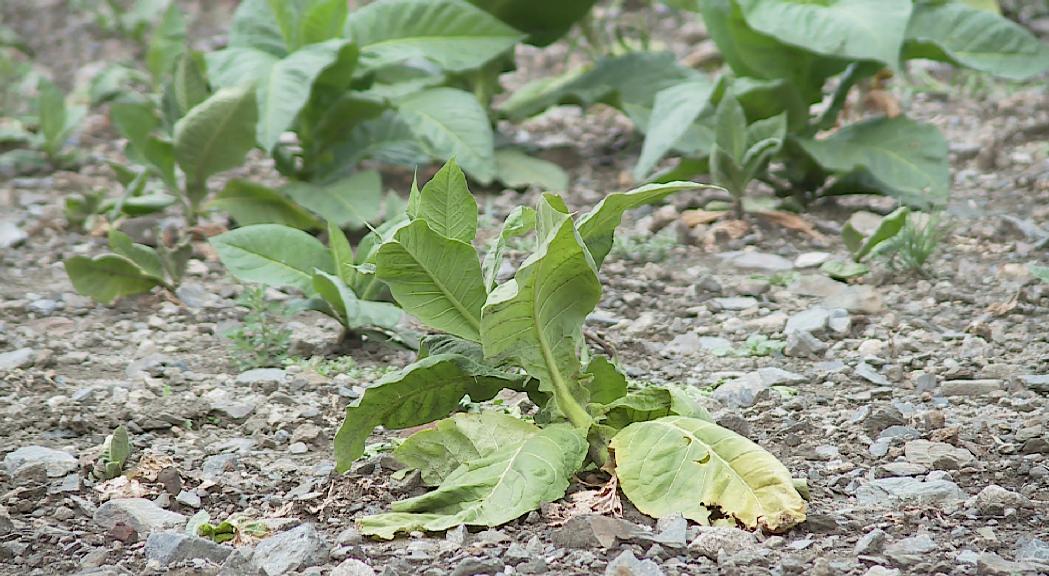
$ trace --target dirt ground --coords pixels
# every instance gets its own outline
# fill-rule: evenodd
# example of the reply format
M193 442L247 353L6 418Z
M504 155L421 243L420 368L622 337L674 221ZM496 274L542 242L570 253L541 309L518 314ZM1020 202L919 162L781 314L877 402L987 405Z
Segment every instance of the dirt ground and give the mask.
M688 229L680 213L702 204L700 195L680 195L667 206L638 210L622 226L623 241L603 269L604 297L588 325L614 348L634 380L681 383L712 391L707 404L720 423L755 440L807 481L811 494L809 521L783 536L710 531L656 523L628 508L619 531L586 516L564 522L556 505L496 529L403 537L391 542L365 540L353 527L354 517L386 510L391 501L420 491L417 476L400 477L379 445L346 476L335 474L330 443L346 405L380 374L410 362L412 353L376 342L340 341L337 323L310 312L290 318L292 355L304 359L278 371L238 371L226 333L247 313L235 300L242 289L202 245L178 294L155 293L104 307L74 293L60 262L70 255L100 253L105 241L68 227L61 210L67 193L117 186L103 160L121 156L102 109L90 113L80 140L88 155L81 170L0 181L0 228L10 223L27 237L0 250L0 454L8 454L0 473L0 574L258 574L247 559L252 549L277 559L311 549L312 558L268 574L842 574L1049 574L1049 285L1031 277L1027 263L1049 264L1049 90L1043 80L1018 86L924 67L944 83L939 89L913 78L898 78L893 88L910 116L939 125L951 143L952 200L944 216L950 228L924 276L892 270L880 262L862 283L847 288L824 277L810 263L846 253L836 233L854 210L888 211L887 199L863 197L817 202L805 216L815 232L801 233L755 217L735 237L705 225ZM145 558L148 528L180 521L153 513L138 531L112 522L113 512L87 474L103 439L119 424L127 424L134 448L131 460L145 498L185 519L205 509L215 521L236 515L265 522L276 536L238 541L236 554L198 554L165 566ZM573 177L568 203L582 209L623 186L641 144L628 123L609 108L563 109L506 130L514 139L541 144ZM96 47L90 24L31 17L8 25L66 31L66 40L56 44L56 72L73 79L102 49L68 49L73 40ZM533 201L537 192L476 190L491 231L514 205ZM525 48L511 84L564 57ZM675 26L664 18L660 25L681 33L670 47L685 54L704 37L701 25ZM18 466L11 452L35 446L61 450L70 457L45 456L38 466ZM272 166L259 156L237 175L273 180ZM811 333L817 341L791 337L793 324L829 314ZM264 543L300 525L303 540L274 551ZM758 354L755 335L787 343L786 353ZM127 222L131 234L156 227L157 218ZM346 355L353 358L333 374L325 361Z

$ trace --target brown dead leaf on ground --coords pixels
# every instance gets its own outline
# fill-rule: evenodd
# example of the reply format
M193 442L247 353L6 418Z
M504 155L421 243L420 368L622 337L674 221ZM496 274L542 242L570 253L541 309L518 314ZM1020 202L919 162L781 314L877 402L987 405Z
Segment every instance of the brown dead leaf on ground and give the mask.
M565 501L552 504L544 510L545 514L550 520L551 526L561 526L574 517L593 514L614 516L618 518L622 517L623 507L618 491L618 478L613 474L608 481L595 490L582 490L569 495Z
M815 240L822 241L826 241L826 236L820 232L809 222L799 215L790 212L778 211L764 211L756 213L761 217L771 222L784 228L796 231L804 234Z
M696 209L682 212L680 218L687 226L692 227L703 224L708 224L719 219L727 213L726 211L712 211Z
M749 224L743 220L724 220L715 223L707 232L704 237L703 242L704 249L709 252L713 252L722 241L739 239L745 235L749 230Z
M100 495L99 500L103 502L113 499L138 498L144 498L157 492L145 486L137 480L129 478L125 476L117 476L117 477L98 484L94 488Z
M127 472L126 476L132 479L140 479L147 483L157 482L158 475L163 470L170 467L175 467L174 461L171 457L166 455L147 452L140 459L137 465L132 468Z

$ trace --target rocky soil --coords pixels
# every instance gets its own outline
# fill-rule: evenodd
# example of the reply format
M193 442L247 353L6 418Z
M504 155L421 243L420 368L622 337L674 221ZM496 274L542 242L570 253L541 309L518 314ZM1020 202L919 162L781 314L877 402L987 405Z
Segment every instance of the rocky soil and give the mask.
M685 225L701 196L682 196L665 206L637 212L623 227L625 241L604 266L605 295L590 324L637 380L683 383L709 391L708 405L720 423L767 447L810 486L810 519L786 535L767 535L689 525L681 518L655 522L627 508L623 518L587 515L566 518L562 507L550 506L503 527L378 541L361 538L352 520L420 490L417 477L395 475L398 465L382 450L386 435L348 475L335 474L330 444L344 408L384 371L407 364L412 353L386 344L340 339L337 323L310 312L291 317L290 366L241 371L225 336L247 313L235 300L241 290L202 243L177 294L156 293L104 307L74 293L60 263L65 256L99 252L104 240L66 225L61 206L67 193L115 186L101 159L121 154L100 110L86 121L89 160L80 171L0 181L0 514L0 574L207 574L234 575L505 574L804 574L1049 574L1049 285L1030 277L1026 263L1049 264L1049 88L988 83L978 89L920 90L902 79L897 90L911 114L941 126L951 143L954 185L947 235L924 276L894 271L880 263L862 283L845 286L818 273L819 262L846 255L835 231L857 210L887 211L887 201L867 198L818 203L805 217L815 228L805 234L756 218L744 224ZM640 145L625 122L609 110L560 109L511 131L515 138L558 145L549 152L574 176L568 202L580 209L621 186ZM127 480L99 484L90 475L105 436L126 423L134 447ZM246 527L234 543L220 544L186 535L185 525L202 510L216 522L233 517ZM533 201L536 192L523 193L479 191L492 228L515 203ZM244 172L271 179L272 168L258 159ZM156 227L154 219L126 223L133 236ZM525 49L522 74L543 57Z

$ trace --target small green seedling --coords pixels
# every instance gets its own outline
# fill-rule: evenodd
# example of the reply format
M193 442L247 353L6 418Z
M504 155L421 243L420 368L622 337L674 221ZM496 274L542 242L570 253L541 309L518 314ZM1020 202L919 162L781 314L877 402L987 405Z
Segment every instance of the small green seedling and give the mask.
M247 308L248 312L243 319L241 326L226 333L225 336L232 342L235 354L233 361L239 370L267 367L279 367L286 361L290 338L292 331L282 325L287 316L286 309L279 303L271 302L266 299L264 287L256 286L246 286L237 303Z
M75 289L79 292L105 304L109 304L120 297L147 292L158 286L173 291L183 276L192 249L187 241L175 246L167 246L161 241L156 248L133 242L127 234L112 228L108 235L109 248L114 252L94 257L74 256L67 259L64 263L66 271Z
M131 453L131 449L128 434L125 426L121 425L114 430L113 434L108 437L106 442L105 449L100 461L102 479L107 480L115 478L121 475Z
M881 219L877 227L870 235L866 236L858 230L849 222L844 225L841 233L843 241L852 255L851 261L833 260L824 263L821 267L822 271L833 278L841 280L848 280L862 276L870 272L870 267L863 262L875 249L894 238L906 224L910 210L906 207L901 207Z
M899 264L903 269L925 275L925 265L935 252L947 230L940 220L939 215L933 214L913 213L908 215L907 219L904 225L895 236L874 251L878 255L887 258L890 267L894 268Z
M744 109L731 91L727 91L717 106L715 117L715 138L710 154L710 172L715 184L727 189L732 196L737 217L742 217L744 209L744 196L749 183L764 171L769 161L780 149L786 134L786 115L782 114L754 122L748 126Z

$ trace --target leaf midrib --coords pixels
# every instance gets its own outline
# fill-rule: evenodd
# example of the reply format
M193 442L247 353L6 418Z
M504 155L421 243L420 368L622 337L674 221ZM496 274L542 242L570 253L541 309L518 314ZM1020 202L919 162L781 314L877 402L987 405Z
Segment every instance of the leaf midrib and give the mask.
M401 247L411 260L417 264L426 274L438 289L460 314L463 317L468 321L476 333L480 334L480 317L475 315L467 308L447 289L442 281L406 246L398 241L394 241Z

